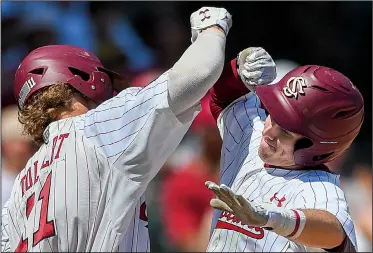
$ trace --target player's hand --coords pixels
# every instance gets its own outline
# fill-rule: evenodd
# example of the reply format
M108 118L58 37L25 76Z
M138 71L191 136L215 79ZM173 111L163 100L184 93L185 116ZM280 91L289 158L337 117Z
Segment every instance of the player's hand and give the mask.
M214 26L218 26L224 31L225 35L227 35L232 25L232 16L225 8L207 7L202 7L197 11L192 13L190 19L192 36L191 39L192 44L197 38L199 33L203 30L210 27Z
M205 184L208 188L216 194L218 198L210 200L210 204L212 207L222 211L226 211L230 212L247 225L256 226L260 227L266 224L269 218L267 212L268 208L270 207L269 204L255 202L246 200L242 195L238 195L234 193L231 189L223 184L220 186L212 182L208 181Z
M250 47L242 51L241 51L237 57L237 71L241 79L245 85L250 91L255 92L256 85L263 85L271 83L276 77L276 67L275 63L272 58L267 51L260 47Z

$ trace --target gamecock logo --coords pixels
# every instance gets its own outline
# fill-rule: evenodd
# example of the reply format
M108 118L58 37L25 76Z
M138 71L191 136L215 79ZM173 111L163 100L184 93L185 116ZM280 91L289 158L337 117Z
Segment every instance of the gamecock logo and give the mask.
M289 97L293 97L296 99L298 98L298 94L305 95L304 88L305 87L307 87L306 83L304 78L300 77L292 77L287 81L286 85L283 89L285 96Z

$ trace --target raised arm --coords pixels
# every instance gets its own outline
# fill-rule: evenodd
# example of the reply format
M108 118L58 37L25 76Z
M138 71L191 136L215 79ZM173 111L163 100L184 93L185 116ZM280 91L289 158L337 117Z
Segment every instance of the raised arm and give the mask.
M216 121L220 114L228 105L229 105L238 98L252 91L255 91L255 86L258 85L268 84L276 78L276 66L270 55L262 48L258 47L250 47L240 52L237 57L226 64L220 77L218 80L210 90L211 94L210 107L211 112Z
M211 113L216 121L218 117L223 110L236 99L250 92L250 91L243 83L238 75L237 70L236 64L238 63L236 58L226 64L220 77L218 80L210 90L210 109Z
M158 172L162 165L184 136L193 120L200 110L199 102L218 79L222 71L224 63L226 36L231 25L231 15L223 8L206 7L199 10L191 15L192 43L170 70L164 73L144 88L133 87L124 90L115 97L99 105L96 109L92 110L77 120L77 128L83 130L84 134L108 159L110 164L129 174L130 179L135 175L137 181L147 182ZM211 17L206 20L205 15Z
M177 61L170 71L168 85L169 101L170 107L175 114L178 115L195 105L201 100L212 86L218 79L222 72L224 63L226 36L231 25L231 15L223 8L204 7L195 12L191 15L192 45L187 49L178 62Z

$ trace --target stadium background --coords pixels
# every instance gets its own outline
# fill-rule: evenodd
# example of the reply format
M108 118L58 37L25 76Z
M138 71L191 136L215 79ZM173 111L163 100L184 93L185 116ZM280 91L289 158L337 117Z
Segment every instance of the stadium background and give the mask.
M366 118L360 134L347 154L329 165L341 175L342 186L345 190L356 225L361 250L371 250L372 226L371 196L372 116L372 2L185 2L29 2L1 2L1 109L11 108L15 102L12 90L14 73L20 62L30 51L37 47L50 44L71 44L83 47L97 54L106 67L116 70L131 79L133 86L142 86L173 65L190 43L190 30L189 17L192 12L203 6L225 7L233 16L233 26L227 39L226 60L233 58L241 50L250 46L260 46L265 48L277 62L280 76L297 65L314 64L329 66L347 75L363 94L365 101ZM206 179L213 179L217 177L219 138L210 116L206 110L195 123L179 147L149 187L148 211L152 250L160 251L194 251L203 250L208 232L209 209L205 200L211 197L200 184ZM181 195L186 180L195 188L194 194ZM7 172L6 161L12 159L7 151L2 154L2 170ZM3 199L7 185L2 176ZM20 152L23 159L28 160L27 152ZM7 144L8 138L2 138L2 147ZM3 117L2 126L11 121ZM25 143L25 150L33 150L31 146ZM17 138L7 132L11 136L10 141L15 142Z

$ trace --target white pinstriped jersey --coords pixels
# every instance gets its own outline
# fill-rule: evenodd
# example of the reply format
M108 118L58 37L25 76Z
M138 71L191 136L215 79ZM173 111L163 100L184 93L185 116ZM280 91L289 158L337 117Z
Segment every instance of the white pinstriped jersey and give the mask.
M10 199L3 210L2 223L2 251L103 251L118 251L120 246L120 251L150 251L148 225L144 193L148 184L180 142L194 118L200 110L200 105L191 108L177 119L169 107L167 95L168 71L156 80L144 88L129 88L85 114L80 116L61 120L51 123L45 132L45 136L48 141L29 161L23 171L18 175Z
M276 168L267 168L258 155L258 148L260 144L264 123L266 116L264 110L260 108L260 101L255 94L249 93L234 102L222 112L218 119L218 126L223 141L221 162L220 183L230 186L232 190L244 196L250 201L254 199L265 202L271 202L275 205L291 209L300 208L310 208L326 210L335 215L341 223L350 241L346 240L345 251L350 251L356 244L354 225L348 212L348 206L343 193L340 187L339 176L329 172L313 170L288 170ZM293 242L284 237L258 227L247 226L230 213L215 210L213 218L212 229L213 229L207 251L212 252L294 252L320 250L307 247Z

